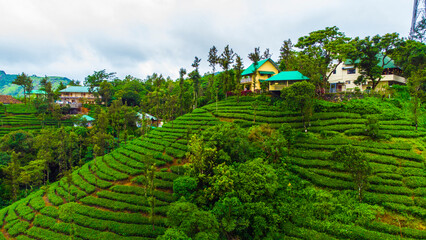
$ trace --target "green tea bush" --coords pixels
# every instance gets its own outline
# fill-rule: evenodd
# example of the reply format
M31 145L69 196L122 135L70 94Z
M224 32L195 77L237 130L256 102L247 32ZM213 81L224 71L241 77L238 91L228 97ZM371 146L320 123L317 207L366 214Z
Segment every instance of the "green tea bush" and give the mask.
M136 175L141 173L142 171L142 169L136 169L128 166L115 159L112 155L104 155L103 157L105 162L112 168L117 170L118 171L131 175Z
M395 194L411 196L413 194L413 190L410 189L405 187L399 186L380 185L371 185L369 189L367 190L369 191L381 193Z
M368 229L387 233L395 235L400 235L401 233L403 237L409 237L419 239L426 239L426 232L424 231L419 230L410 228L401 228L397 226L386 224L384 224L380 222L370 222L365 225Z
M42 228L36 227L31 227L26 233L27 235L36 239L51 240L64 239L68 238L68 236L58 233Z
M327 177L319 175L303 168L298 167L296 166L292 166L292 170L299 174L302 177L310 181L316 185L324 187L327 187L337 189L349 189L353 188L353 183L351 182L344 181Z
M184 151L177 149L169 147L167 148L166 149L166 153L174 157L179 158L183 158L185 156L186 152L187 151Z
M53 218L58 218L59 216L59 210L56 208L52 206L47 206L41 210L40 213L42 213L44 215L49 216Z
M426 187L426 176L411 176L406 178L405 177L404 181L407 187L412 188Z
M14 225L14 226L9 229L8 230L9 235L13 237L18 236L16 235L21 234L25 232L30 225L30 223L26 221L20 221L15 224Z
M56 219L45 215L40 214L36 216L34 222L33 222L35 226L36 226L44 228L51 228L55 225L57 220Z
M96 162L93 165L92 170L94 170L99 178L103 180L110 181L123 180L128 178L130 176L126 174L118 171L114 169L108 167L102 160L102 158L98 158Z
M31 199L29 203L32 208L38 211L45 207L45 203L43 198L41 197L37 197L32 199Z
M96 187L95 186L90 184L86 181L79 175L78 171L74 171L72 175L72 179L74 184L87 193L93 193L96 189Z
M370 192L366 192L364 197L364 201L371 204L380 204L380 205L386 202L396 203L401 204L403 204L407 206L414 206L414 202L412 198L408 196L403 195L391 194L374 193Z
M57 182L55 183L50 185L50 186L47 192L48 199L53 205L58 206L64 203L63 199L56 194L56 188L58 187L58 183Z
M83 165L79 171L79 172L84 179L89 183L100 188L104 188L104 189L109 187L112 186L112 183L102 180L98 178L89 170L89 165L92 163L85 163L87 164Z

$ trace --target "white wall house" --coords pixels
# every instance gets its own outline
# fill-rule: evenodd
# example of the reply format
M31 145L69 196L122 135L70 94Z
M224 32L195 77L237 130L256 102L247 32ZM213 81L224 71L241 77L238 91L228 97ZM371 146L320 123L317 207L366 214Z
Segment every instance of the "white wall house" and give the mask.
M340 92L353 91L357 87L361 90L365 90L371 85L371 81L366 82L368 84L356 85L355 82L360 74L358 68L356 68L351 60L346 60L345 62L338 65L336 69L331 75L329 79L330 87L330 92ZM381 80L379 84L376 88L377 90L384 89L388 86L395 84L406 85L406 79L401 76L402 70L393 63L395 62L386 56L384 69ZM378 64L382 65L382 61Z

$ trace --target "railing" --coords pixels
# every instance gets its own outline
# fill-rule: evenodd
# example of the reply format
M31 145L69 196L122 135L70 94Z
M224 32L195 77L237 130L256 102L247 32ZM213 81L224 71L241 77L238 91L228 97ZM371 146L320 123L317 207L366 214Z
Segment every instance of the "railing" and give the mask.
M247 78L242 78L240 82L242 84L247 83L251 83L252 81L253 80L249 77L245 77Z
M271 91L280 91L284 88L288 86L285 84L270 84L269 89Z

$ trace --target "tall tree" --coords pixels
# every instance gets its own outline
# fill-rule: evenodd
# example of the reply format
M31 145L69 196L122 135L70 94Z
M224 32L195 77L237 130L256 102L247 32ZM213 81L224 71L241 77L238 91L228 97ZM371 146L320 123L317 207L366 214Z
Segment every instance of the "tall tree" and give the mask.
M351 53L350 57L353 61L355 66L359 68L360 74L359 78L354 82L358 84L366 83L370 80L372 84L371 86L372 90L375 90L382 78L383 71L386 65L391 61L392 61L389 57L401 43L399 36L397 33L387 34L383 36L377 35L371 38L366 36L364 39L355 38L354 43L356 50Z
M410 93L412 97L411 100L412 102L413 120L416 127L416 132L418 128L418 122L421 109L420 108L422 104L426 99L426 93L425 95L426 85L426 71L425 69L421 69L412 74L412 75L408 80L408 84Z
M230 77L229 70L234 61L235 54L233 50L227 45L221 55L219 59L219 64L225 72L222 74L223 78L222 84L223 86L223 90L227 97L227 92L233 90L234 84L233 85L232 80Z
M210 49L208 57L209 66L212 67L212 72L208 87L210 90L210 99L213 99L212 95L217 96L216 92L217 92L215 88L214 87L214 80L216 65L217 65L219 60L218 51L216 47L214 46L211 48ZM216 100L217 102L217 97Z
M261 60L260 49L260 47L258 47L254 49L254 52L249 54L248 57L252 62L254 67L254 72L252 82L253 86L253 90L256 91L256 79L258 66L257 66L259 61Z
M236 73L236 84L235 89L237 97L237 101L239 104L239 98L241 94L242 86L241 82L240 82L242 77L241 75L244 69L243 61L241 57L238 55L236 55L236 59L234 67L234 69Z
M369 183L368 178L372 173L372 169L363 153L358 149L350 145L345 145L335 150L332 154L332 159L339 163L343 163L344 168L349 171L353 178L356 188L358 192L358 198L361 203L363 197L363 193L367 188Z
M11 83L14 84L21 86L23 88L25 103L27 102L26 97L27 99L27 95L33 88L33 86L31 78L24 73L18 75L16 79Z
M392 54L391 57L395 62L395 64L401 68L403 72L402 73L404 77L409 78L411 74L417 71L426 67L426 44L419 42L411 40L406 40L399 45Z
M314 59L318 67L320 76L319 81L315 83L317 89L323 89L328 84L328 80L332 73L346 58L348 53L353 51L353 46L347 42L351 39L345 36L336 26L332 27L327 27L323 30L319 30L312 32L307 36L300 37L297 44L295 46L301 49L303 54L308 56L309 58Z
M289 40L284 40L283 44L280 49L279 66L280 70L283 71L289 71L294 70L292 64L294 61L295 53L293 49L294 45L292 44L291 39L287 39Z
M291 109L299 110L302 116L303 124L306 132L307 130L307 123L309 123L310 117L312 114L314 102L315 94L315 86L307 81L293 83L290 87L282 89L281 96L285 101L288 107L293 108Z
M105 80L109 80L114 78L116 74L115 72L109 73L108 74L104 68L103 70L99 71L93 71L95 72L91 75L89 75L85 78L84 83L85 86L89 87L89 92L94 94L97 98L99 97L98 89L103 81Z
M113 95L113 87L111 83L105 80L100 84L98 91L99 94L106 107L109 106L109 103Z
M197 57L195 57L193 64L192 62L192 67L196 68L190 74L190 78L192 79L193 83L193 109L197 108L198 96L200 87L199 89L199 86L201 77L199 73L199 64L201 61L202 60Z
M7 167L3 168L3 172L4 171L6 175L6 179L5 179L7 183L10 187L12 192L12 201L16 201L18 196L19 190L19 179L21 168L21 161L18 154L13 151L11 154L11 160L8 165Z
M179 75L180 75L179 82L179 98L180 104L179 102L180 110L180 115L183 115L184 97L183 98L184 94L184 77L186 74L186 70L184 68L180 68Z

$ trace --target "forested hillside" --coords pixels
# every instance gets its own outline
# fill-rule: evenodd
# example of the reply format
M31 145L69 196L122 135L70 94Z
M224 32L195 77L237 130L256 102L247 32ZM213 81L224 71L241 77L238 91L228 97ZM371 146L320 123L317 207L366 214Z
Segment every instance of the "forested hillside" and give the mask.
M0 71L0 95L22 96L23 94L23 89L19 86L11 83L17 78L18 74L7 74L3 71ZM52 86L54 89L58 88L61 83L65 86L71 81L71 80L65 77L49 76L48 79L52 84ZM44 77L40 77L33 75L34 76L30 76L33 81L33 82L34 89L38 89L42 86L40 86L40 82L43 78Z
M307 132L305 133L300 113L291 111L263 96L258 98L248 97L233 98L197 109L151 132L141 139L134 140L104 156L96 158L54 183L0 211L2 238L31 239L62 239L69 237L80 239L189 239L239 238L244 239L401 239L425 239L426 187L424 157L426 129L420 127L417 131L408 118L400 101L372 98L354 100L344 103L316 102ZM361 151L370 164L372 171L362 202L358 200L353 177L344 166L333 157L333 152L343 145L350 145ZM373 141L366 130L366 119L373 116L379 119L378 132L382 137Z

